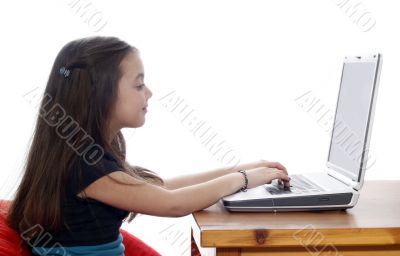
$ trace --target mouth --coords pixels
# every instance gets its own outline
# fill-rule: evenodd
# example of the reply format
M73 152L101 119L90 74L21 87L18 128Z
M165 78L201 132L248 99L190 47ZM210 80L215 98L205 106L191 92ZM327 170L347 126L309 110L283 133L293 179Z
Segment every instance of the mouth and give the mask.
M144 111L148 111L147 110L148 105L147 105L143 108Z

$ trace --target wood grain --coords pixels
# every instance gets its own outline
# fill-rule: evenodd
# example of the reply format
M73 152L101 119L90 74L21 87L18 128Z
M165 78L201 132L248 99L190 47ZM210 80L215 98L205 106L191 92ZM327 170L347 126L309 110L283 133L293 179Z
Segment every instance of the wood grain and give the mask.
M201 248L214 247L217 255L306 255L311 253L307 248L331 248L340 249L340 255L364 255L380 255L385 250L384 255L400 255L400 181L367 181L361 191L360 199L354 208L342 211L296 212L260 213L230 212L224 209L221 201L210 207L201 211L193 213L192 222L193 236L197 237L196 242ZM335 255L333 251L320 251L318 255Z

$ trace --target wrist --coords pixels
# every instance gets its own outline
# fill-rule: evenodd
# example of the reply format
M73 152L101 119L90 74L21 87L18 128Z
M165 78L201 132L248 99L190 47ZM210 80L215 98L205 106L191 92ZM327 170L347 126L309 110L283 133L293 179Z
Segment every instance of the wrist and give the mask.
M237 171L243 175L244 182L243 186L236 192L246 192L248 188L248 185L249 183L247 174L245 170L242 169Z
M268 167L268 164L269 162L265 160L261 160L259 161L248 163L240 164L233 167L226 167L227 173L227 174L231 173L235 173L239 171L244 169L247 170L253 169L261 167Z

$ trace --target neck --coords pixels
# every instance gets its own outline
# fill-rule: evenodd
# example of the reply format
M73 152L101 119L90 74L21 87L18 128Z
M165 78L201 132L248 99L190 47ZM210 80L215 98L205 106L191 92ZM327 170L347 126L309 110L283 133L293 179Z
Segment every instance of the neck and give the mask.
M118 129L116 130L111 130L113 131L109 133L108 142L110 144L112 143L113 139L115 139L117 135L120 130Z

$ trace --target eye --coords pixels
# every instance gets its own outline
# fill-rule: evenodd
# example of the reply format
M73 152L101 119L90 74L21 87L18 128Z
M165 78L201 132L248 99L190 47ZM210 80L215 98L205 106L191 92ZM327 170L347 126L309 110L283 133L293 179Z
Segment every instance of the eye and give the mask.
M135 87L139 89L137 90L142 90L145 85L146 84L142 84Z

